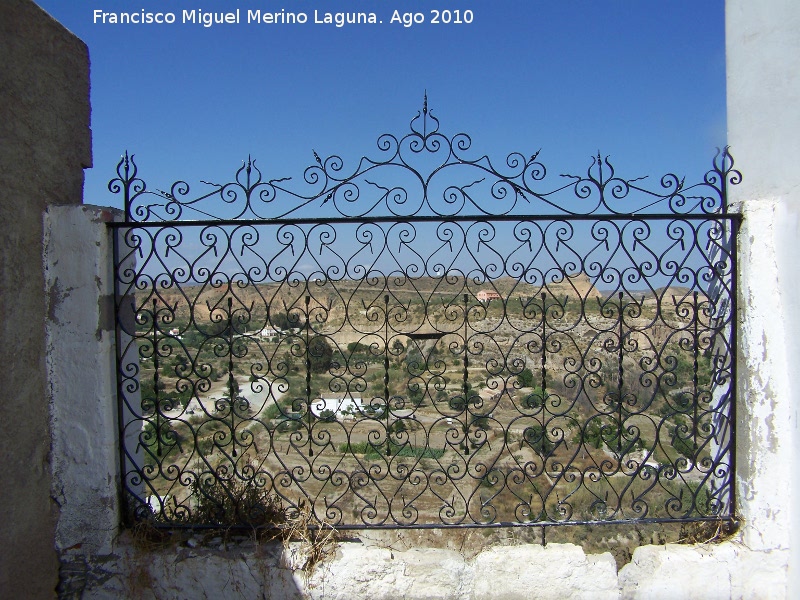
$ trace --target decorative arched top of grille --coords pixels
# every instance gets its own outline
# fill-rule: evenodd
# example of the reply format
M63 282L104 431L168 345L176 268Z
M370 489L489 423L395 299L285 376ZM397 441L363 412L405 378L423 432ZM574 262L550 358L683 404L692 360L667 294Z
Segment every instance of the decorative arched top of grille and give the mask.
M336 154L323 159L314 151L315 162L305 169L302 179L268 176L250 156L236 172L234 181L222 184L202 181L203 189L198 193L185 181L175 181L168 190L150 189L140 176L133 156L126 152L117 166L117 177L108 182L110 192L123 195L127 222L278 220L357 218L430 218L523 216L714 215L727 213L727 185L739 183L741 176L727 147L718 151L702 183L688 184L676 174L665 174L652 189L645 187L645 177L627 179L617 174L609 158L597 152L583 176L562 175L553 183L544 164L538 160L539 150L529 154L511 152L499 168L485 155L472 159L470 135L459 133L449 137L439 131L439 120L431 113L425 96L423 107L410 122L410 131L401 137L385 133L377 139L378 156L361 158L353 171L347 170L343 159Z

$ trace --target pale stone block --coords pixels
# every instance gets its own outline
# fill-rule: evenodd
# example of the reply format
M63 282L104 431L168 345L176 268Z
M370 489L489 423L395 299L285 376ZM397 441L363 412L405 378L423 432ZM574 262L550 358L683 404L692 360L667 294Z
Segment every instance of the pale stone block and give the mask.
M411 584L408 593L408 598L416 600L455 600L463 598L472 583L472 573L463 556L454 551L445 549L415 549L404 553L399 557L406 565L406 574L412 576Z
M710 558L711 552L703 552L693 547L676 545L665 546L645 546L637 548L634 552L631 562L620 570L619 576L622 599L672 600L679 598L686 600L696 599L701 600L727 599L731 597L729 565Z
M789 555L788 551L753 551L735 541L716 545L690 546L679 545L645 546L635 549L631 563L620 569L619 576L622 599L673 600L677 598L688 600L741 599L770 599L787 597L786 576Z
M308 591L312 597L328 600L350 600L358 598L377 600L396 598L405 598L411 582L405 575L406 565L402 560L395 560L393 552L387 549L371 548L358 544L343 543L339 548L336 557L331 561L318 566L308 584ZM295 580L302 585L302 573L296 572Z
M588 558L580 547L570 544L551 544L546 547L531 545L492 548L479 554L474 561L474 585L470 599L475 600L513 600L583 598L596 600L607 599L617 599L619 595L615 562L611 554L606 553Z

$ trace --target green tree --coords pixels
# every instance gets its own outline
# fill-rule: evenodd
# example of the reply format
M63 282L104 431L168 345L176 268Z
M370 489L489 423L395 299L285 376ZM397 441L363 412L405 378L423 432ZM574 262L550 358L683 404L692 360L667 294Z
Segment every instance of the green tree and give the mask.
M409 399L413 406L417 407L421 405L424 397L424 388L419 385L408 385L408 393Z
M682 455L687 458L693 461L695 460L697 452L695 445L691 438L689 436L691 431L689 428L689 433L684 431L685 427L677 426L670 428L671 446Z
M333 348L324 336L315 336L309 341L308 350L311 371L314 373L323 373L329 370L332 366Z
M397 420L389 426L389 432L392 433L398 434L407 430L408 428L405 421L401 419Z
M584 443L589 446L599 449L604 444L603 431L604 423L598 419L593 419L587 424L582 432L578 432L576 438L576 442L580 442L582 437Z
M548 438L546 429L541 424L535 424L526 428L523 433L523 439L520 444L525 443L541 456L545 456L551 453L556 445Z
M526 368L516 377L520 387L534 387L534 376L532 372L529 368Z
M365 345L358 342L350 342L347 346L347 350L350 354L361 353L366 353L369 349L369 347Z
M526 395L522 404L525 409L540 409L544 404L546 397L544 390L539 387L535 387L531 394Z
M271 314L270 319L273 327L279 330L285 330L295 328L299 326L299 321L293 320L286 312L279 312Z

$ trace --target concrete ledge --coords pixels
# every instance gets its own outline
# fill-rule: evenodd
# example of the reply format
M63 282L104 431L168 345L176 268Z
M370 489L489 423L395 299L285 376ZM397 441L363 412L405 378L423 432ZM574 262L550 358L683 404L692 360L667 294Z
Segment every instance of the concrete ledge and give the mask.
M620 569L619 578L621 599L673 600L679 598L687 600L740 599L771 599L788 597L786 583L789 555L789 551L777 551L763 552L753 551L736 542L730 542L717 545L701 546L668 545L664 546L645 546L635 549L631 563Z
M642 546L634 552L633 561L618 572L611 554L586 555L580 547L571 544L529 545L488 548L469 560L451 549L426 548L398 551L350 542L341 543L334 558L316 566L308 579L300 567L305 559L295 544L286 552L279 544L246 542L225 544L220 537L204 547L191 548L184 544L154 549L126 533L117 539L113 555L87 556L79 550L69 551L73 585L85 599L113 599L121 597L192 598L268 598L272 600L479 600L582 599L770 599L787 597L786 579L789 551L757 552L735 541L712 546Z

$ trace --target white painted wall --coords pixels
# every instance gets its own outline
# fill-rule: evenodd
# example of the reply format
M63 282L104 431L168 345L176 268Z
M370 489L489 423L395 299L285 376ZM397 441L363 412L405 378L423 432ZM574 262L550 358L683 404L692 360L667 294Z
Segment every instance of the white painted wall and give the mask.
M800 251L800 171L797 166L800 148L800 4L793 0L727 0L726 5L726 41L728 104L728 140L744 180L730 192L745 217L744 227L740 237L740 306L739 419L737 471L740 491L739 504L744 522L743 541L754 549L792 548L788 590L800 590L800 436L797 429L800 392L797 376L800 353L800 271L797 262Z
M120 522L118 510L118 459L110 449L117 445L116 397L114 339L113 265L109 233L105 224L114 218L114 210L85 206L50 206L44 214L44 265L48 320L46 324L46 360L52 432L51 442L53 481L52 496L61 509L56 532L56 550L62 552L78 546L83 554L109 554Z

